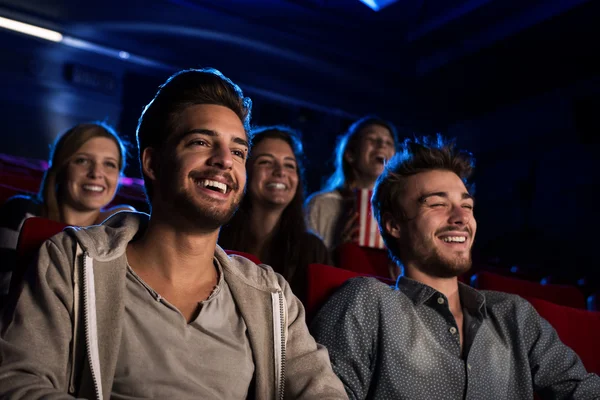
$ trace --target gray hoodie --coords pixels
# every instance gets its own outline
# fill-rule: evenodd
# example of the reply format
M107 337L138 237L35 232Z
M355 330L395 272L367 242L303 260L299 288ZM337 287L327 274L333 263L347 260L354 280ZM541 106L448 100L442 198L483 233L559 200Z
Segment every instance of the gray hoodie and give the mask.
M102 399L110 397L118 355L123 321L126 274L126 249L128 242L146 228L148 216L140 213L120 212L101 225L84 228L70 228L48 240L41 248L36 262L26 272L23 289L13 311L8 309L3 317L0 334L0 398L21 399L64 399L76 397ZM285 280L268 266L257 265L242 257L228 255L217 245L214 256L220 263L235 302L246 324L255 364L254 399L348 399L343 386L332 371L326 349L315 342L308 332L303 307Z

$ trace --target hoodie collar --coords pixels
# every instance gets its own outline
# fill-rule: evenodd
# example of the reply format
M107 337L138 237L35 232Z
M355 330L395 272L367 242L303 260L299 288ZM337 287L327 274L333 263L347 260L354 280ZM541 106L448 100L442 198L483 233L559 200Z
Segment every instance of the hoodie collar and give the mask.
M138 212L122 211L113 215L101 224L88 227L67 227L67 232L74 237L85 252L93 259L102 262L109 262L125 255L128 243L141 235L147 229L150 218L148 214ZM235 277L245 283L258 289L271 292L280 289L276 276L268 266L257 268L253 262L243 257L234 255L229 256L218 244L215 249L214 257L220 265L226 276Z

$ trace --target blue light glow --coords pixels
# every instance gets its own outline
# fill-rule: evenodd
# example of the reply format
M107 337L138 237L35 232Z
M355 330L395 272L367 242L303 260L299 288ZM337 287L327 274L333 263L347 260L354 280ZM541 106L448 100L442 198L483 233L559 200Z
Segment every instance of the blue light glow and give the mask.
M378 11L389 5L390 5L396 2L398 0L359 0L373 10Z

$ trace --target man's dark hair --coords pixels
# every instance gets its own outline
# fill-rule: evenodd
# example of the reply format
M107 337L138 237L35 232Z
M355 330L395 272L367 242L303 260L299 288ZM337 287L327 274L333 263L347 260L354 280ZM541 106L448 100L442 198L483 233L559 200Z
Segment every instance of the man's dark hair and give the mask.
M238 116L244 127L249 140L251 109L251 100L243 95L242 90L234 83L220 72L211 68L204 69L190 69L181 71L173 75L161 86L152 101L145 107L139 120L136 133L140 163L144 150L149 147L159 152L167 140L179 127L179 120L182 112L190 106L203 104L218 105L229 108ZM152 183L149 179L144 179L147 198L151 204L153 192Z
M334 161L335 171L328 179L323 188L324 191L332 191L338 189L345 188L353 183L356 179L355 172L353 168L346 159L345 155L348 151L356 153L359 149L360 140L363 133L367 127L374 125L378 125L387 129L390 133L394 142L394 147L397 147L399 141L397 131L392 123L376 116L370 115L362 118L354 122L344 134L339 137L336 146L334 156Z
M406 219L405 211L402 209L401 200L405 194L407 178L419 173L435 170L443 170L453 172L464 182L468 191L472 193L474 187L467 181L474 169L474 159L471 153L455 149L455 141L448 141L438 134L435 138L425 137L418 139L406 139L399 150L386 166L383 172L376 181L372 198L372 204L374 215L378 222L380 231L391 256L394 261L399 262L400 251L397 239L386 233L383 216L389 213L398 222Z

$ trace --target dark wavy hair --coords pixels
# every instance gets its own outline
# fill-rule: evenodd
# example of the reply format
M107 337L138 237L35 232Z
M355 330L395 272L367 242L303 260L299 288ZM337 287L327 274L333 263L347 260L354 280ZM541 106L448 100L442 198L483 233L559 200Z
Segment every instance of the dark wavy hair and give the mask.
M136 133L138 145L138 154L143 177L142 156L145 149L149 147L160 150L171 135L178 129L180 117L184 110L191 106L205 104L225 106L230 109L238 116L244 127L250 143L250 123L252 102L249 97L244 97L242 90L238 86L216 69L207 68L203 69L190 69L181 71L173 75L161 86L152 101L145 107L139 120ZM148 179L144 179L146 194L151 207L152 195L152 182Z
M304 167L304 154L299 132L285 126L277 126L257 127L252 131L253 147L266 139L280 139L290 145L296 159L297 167L298 183L295 195L290 203L283 212L270 242L265 245L268 249L267 254L261 261L272 266L290 282L301 259L302 245L307 229L303 211L303 205L305 196ZM251 252L252 241L250 228L247 223L252 212L252 199L247 192L237 212L228 224L221 229L219 243L223 248L246 252ZM253 180L253 158L251 153L248 162L248 173L247 186Z
M72 158L83 145L88 141L94 138L101 137L110 139L114 141L119 151L119 157L118 164L121 175L126 167L126 160L127 154L126 143L122 140L114 129L105 122L97 122L83 123L75 125L57 138L51 149L49 163L49 167L46 171L42 180L39 193L37 197L42 204L41 216L56 221L61 221L58 193L63 182L65 170Z
M375 184L372 199L373 212L378 222L380 231L392 259L400 263L400 249L397 239L386 232L383 219L384 214L389 214L398 221L406 220L406 216L401 204L406 189L405 184L408 177L424 172L435 170L443 170L454 172L464 183L470 193L474 193L474 186L467 181L473 173L475 162L473 155L469 152L456 149L455 140L445 140L439 133L435 138L425 137L405 140L400 150L389 162Z
M355 171L346 159L345 154L349 151L357 153L360 142L361 136L366 127L373 125L378 125L388 129L391 134L394 141L394 145L397 146L399 141L397 131L393 124L383 119L373 115L368 115L354 122L344 134L338 137L334 155L334 163L335 169L333 173L327 180L323 188L324 191L330 191L346 187L350 185L356 180Z

